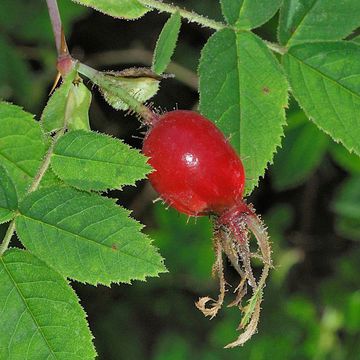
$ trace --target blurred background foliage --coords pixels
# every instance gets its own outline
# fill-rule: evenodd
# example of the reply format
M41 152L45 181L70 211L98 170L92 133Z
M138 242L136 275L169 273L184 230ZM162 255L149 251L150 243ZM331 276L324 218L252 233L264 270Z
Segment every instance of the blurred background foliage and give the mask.
M169 273L143 283L96 288L73 283L88 314L100 359L152 359L156 360L199 359L206 360L225 359L359 359L360 348L360 159L333 141L313 124L291 98L288 110L288 122L283 143L265 177L249 199L265 218L273 244L273 255L276 266L265 292L262 315L258 334L242 348L223 350L225 344L235 339L239 316L235 309L225 307L211 323L193 305L199 296L211 293L216 296L218 283L211 278L212 253L210 221L205 218L187 221L186 217L151 201L157 196L146 182L139 183L137 188L129 187L120 192L110 192L109 196L118 197L120 203L132 209L134 216L147 225L146 231L151 235L165 258ZM56 74L55 66L56 54L45 2L36 0L1 0L0 8L0 97L23 106L39 118ZM157 37L168 16L152 12L136 22L117 20L74 4L69 0L60 0L59 4L70 49L75 57L99 69L121 70L127 67L149 65ZM184 21L173 63L168 70L175 73L176 79L165 79L153 102L163 110L177 107L185 109L197 108L196 72L200 51L212 31ZM142 134L136 119L111 109L95 90L90 114L91 128L122 138L132 146L140 147ZM221 19L218 1L178 0L178 4L216 19ZM266 40L276 41L277 14L270 22L255 31ZM236 284L235 273L229 265L226 273L231 283Z

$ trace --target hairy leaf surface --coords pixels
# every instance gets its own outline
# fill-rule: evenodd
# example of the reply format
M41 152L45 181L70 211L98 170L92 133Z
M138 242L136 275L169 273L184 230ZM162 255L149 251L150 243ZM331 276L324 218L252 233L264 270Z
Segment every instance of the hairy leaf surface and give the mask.
M13 182L19 199L22 198L33 180L44 156L48 145L43 136L39 123L34 120L32 115L24 111L20 107L4 102L0 102L0 163L6 170Z
M181 24L181 17L179 13L175 11L168 20L165 24L161 32L157 42L154 54L152 66L153 71L158 74L162 74L166 69L170 61L176 46Z
M283 0L273 0L269 1L259 0L221 0L221 5L223 14L226 20L230 25L234 25L240 29L250 29L255 28L261 25L271 18L276 12L279 8Z
M165 271L162 259L148 237L141 232L142 225L129 217L129 211L119 206L111 199L104 198L96 194L81 192L72 188L62 187L54 187L36 191L26 197L19 207L21 215L17 218L16 225L17 233L25 246L35 255L46 262L65 276L83 282L94 284L100 283L108 285L112 282L129 282L134 279L145 280L146 276L155 276Z
M274 152L280 144L285 122L285 113L284 108L287 103L287 83L283 73L277 61L261 40L251 33L245 32L234 33L230 28L218 32L213 35L203 49L199 68L200 82L200 111L207 117L215 122L230 140L234 147L240 155L244 163L247 180L246 189L247 194L256 186L259 177L263 175L268 163L272 161Z
M82 5L88 6L105 14L112 16L116 18L135 19L140 17L147 13L150 9L144 6L136 0L73 0L73 1Z
M135 181L145 177L145 175L151 171L151 167L147 163L147 159L138 151L119 140L103 134L79 130L70 132L60 138L55 147L51 162L52 168L57 175L65 182L80 189L89 190L95 190L99 191L109 189L120 188L124 185L135 184Z
M83 360L94 359L96 354L92 341L92 337L82 309L74 292L63 277L25 250L11 249L6 252L4 256L0 257L0 324L1 328L0 335L0 359L66 359Z
M284 57L284 64L289 77L294 96L303 108L305 112L316 124L336 141L341 141L348 150L360 154L360 61L360 46L351 42L329 42L298 45L290 49Z
M355 29L360 26L360 1L356 0L344 0L340 1L326 0L284 0L280 13L280 17L278 34L279 40L282 45L292 45L304 42L327 40L339 40L350 34Z

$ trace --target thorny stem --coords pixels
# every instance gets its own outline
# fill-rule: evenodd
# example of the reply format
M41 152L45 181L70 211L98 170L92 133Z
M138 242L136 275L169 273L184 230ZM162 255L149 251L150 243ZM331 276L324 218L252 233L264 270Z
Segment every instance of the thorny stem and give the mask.
M93 83L97 85L102 89L104 89L110 92L112 91L116 92L116 96L125 102L129 107L133 111L141 116L146 124L151 125L155 121L157 116L154 112L131 95L124 89L119 86L116 86L107 79L105 74L90 67L84 64L79 63L78 72L83 75L90 79Z
M63 128L59 130L53 138L50 146L36 174L32 183L26 193L27 194L31 193L37 189L44 175L49 167L54 148L59 138L65 133L67 125L68 120L70 117L72 109L74 105L74 98L70 93L67 99L67 101L64 116L64 121ZM7 249L10 243L10 241L15 231L15 219L20 214L16 211L15 217L10 223L3 240L0 246L0 258Z
M61 55L62 49L61 41L62 35L62 26L61 19L58 7L57 0L46 0L49 14L51 21L53 31L57 50L58 55Z
M186 10L180 7L170 4L164 3L163 1L155 0L137 0L141 3L146 6L159 11L160 12L164 12L171 13L179 12L181 16L186 19L190 22L195 22L205 27L210 28L214 30L220 30L226 28L231 28L231 26L225 24L208 18L191 11ZM269 49L282 55L286 53L287 49L278 44L273 43L268 41L264 41ZM239 29L234 29L235 31L238 30Z

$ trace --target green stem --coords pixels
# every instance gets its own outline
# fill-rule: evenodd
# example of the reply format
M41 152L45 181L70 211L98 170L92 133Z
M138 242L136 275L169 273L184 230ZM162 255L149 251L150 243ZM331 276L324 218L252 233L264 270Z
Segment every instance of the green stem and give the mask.
M88 66L79 62L78 72L88 78L101 89L105 90L106 92L113 93L129 106L130 109L141 116L146 124L151 125L154 121L157 115L153 112L146 106L140 102L134 97L125 90L119 86L114 85L113 81L111 81L106 77L109 76Z
M63 128L59 130L53 138L50 146L48 150L32 183L26 193L26 195L36 190L39 186L42 179L46 172L49 167L54 148L59 138L65 133L68 121L71 115L72 110L74 105L74 97L71 91L68 96L64 116L64 121ZM19 213L17 212L14 219L11 222L7 230L3 240L0 246L0 258L7 249L10 243L10 241L15 231L15 220Z
M206 27L216 30L224 29L226 26L225 24L208 18L204 16L198 14L194 12L189 11L173 5L164 3L162 1L152 0L137 0L141 3L146 6L159 11L162 12L172 13L179 12L181 16L186 19L190 22L195 22Z
M146 6L159 11L162 12L172 13L179 12L182 17L186 19L190 22L195 22L201 25L215 30L219 30L223 29L227 27L232 28L232 27L220 22L210 19L206 17L190 11L186 10L174 5L168 4L158 0L137 0L141 3ZM286 53L287 49L278 44L263 40L269 49L273 51L282 55ZM234 28L235 31L238 30Z

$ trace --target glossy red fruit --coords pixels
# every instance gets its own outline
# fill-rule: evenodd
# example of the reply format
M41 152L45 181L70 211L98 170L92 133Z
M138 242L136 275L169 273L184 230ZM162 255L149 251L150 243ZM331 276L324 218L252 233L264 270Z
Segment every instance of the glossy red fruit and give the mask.
M149 163L156 170L148 176L152 184L165 202L179 211L189 215L221 214L225 210L229 209L240 202L243 194L245 178L242 162L228 141L213 123L199 114L192 111L178 110L166 113L158 118L156 122L149 130L144 140L143 153L150 158Z

